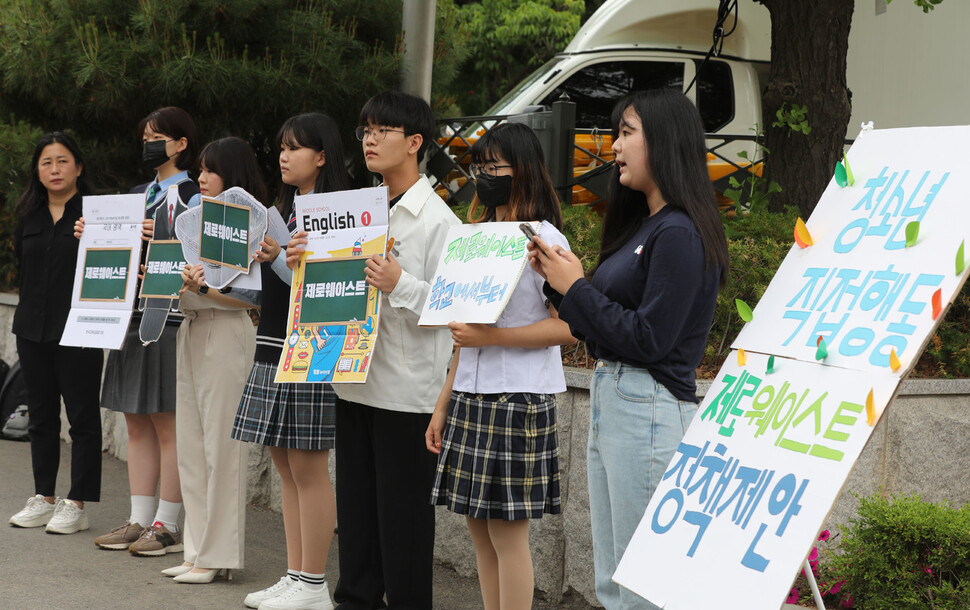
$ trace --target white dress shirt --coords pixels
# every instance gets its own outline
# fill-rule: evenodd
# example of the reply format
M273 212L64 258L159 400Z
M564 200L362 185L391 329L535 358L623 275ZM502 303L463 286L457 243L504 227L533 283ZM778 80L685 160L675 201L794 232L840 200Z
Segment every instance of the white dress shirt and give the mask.
M428 179L423 175L390 210L389 236L395 239L396 258L402 269L400 279L391 294L382 296L378 335L365 384L334 384L334 390L341 399L387 410L431 414L443 384L451 355L452 341L447 327L423 328L416 325L426 300L445 241L449 227L461 222L434 191Z
M457 371L452 390L478 394L496 394L506 392L525 392L541 394L551 394L565 391L566 387L562 365L560 347L556 345L544 348L526 348L499 346L487 346L475 348L461 348ZM501 328L515 328L529 325L550 317L542 287L545 280L527 265L505 308L493 326ZM569 246L565 237L550 223L543 221L538 234L549 245L559 245L568 250Z

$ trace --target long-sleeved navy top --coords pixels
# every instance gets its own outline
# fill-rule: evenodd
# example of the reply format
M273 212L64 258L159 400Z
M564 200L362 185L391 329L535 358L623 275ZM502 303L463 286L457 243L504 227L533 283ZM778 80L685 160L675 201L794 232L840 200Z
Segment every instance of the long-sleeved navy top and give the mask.
M591 282L579 280L570 287L558 305L559 316L568 323L574 335L585 340L589 351L593 357L617 361L647 369L655 379L680 400L696 402L695 371L703 356L716 304L721 269L715 265L706 266L700 234L686 212L668 205L642 221L640 228L626 244L600 264Z

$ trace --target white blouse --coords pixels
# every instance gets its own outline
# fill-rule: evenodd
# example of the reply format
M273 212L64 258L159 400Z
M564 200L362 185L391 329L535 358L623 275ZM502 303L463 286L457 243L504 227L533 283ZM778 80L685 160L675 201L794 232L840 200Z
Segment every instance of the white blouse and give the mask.
M461 348L453 390L478 394L496 394L506 392L523 392L545 394L564 392L566 388L559 345L543 348L525 348L498 346L487 346L475 348ZM544 281L528 264L514 290L506 307L493 326L503 328L523 327L550 317L542 289ZM566 238L550 223L543 221L538 234L548 244L570 249Z

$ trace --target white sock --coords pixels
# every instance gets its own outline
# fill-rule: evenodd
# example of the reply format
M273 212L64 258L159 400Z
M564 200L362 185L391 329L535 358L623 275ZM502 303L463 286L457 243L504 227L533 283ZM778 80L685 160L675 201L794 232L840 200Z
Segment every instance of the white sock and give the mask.
M154 509L154 496L131 495L131 514L129 518L130 523L139 525L143 527L149 527L152 523L151 519Z
M158 508L153 522L161 522L170 532L175 533L179 530L177 523L178 516L182 507L182 502L171 502L159 500Z
M310 591L317 592L322 591L325 585L325 574L312 574L305 572L301 572L299 578L305 588Z
M300 580L300 572L301 571L288 569L287 572L287 577L293 581L295 582Z

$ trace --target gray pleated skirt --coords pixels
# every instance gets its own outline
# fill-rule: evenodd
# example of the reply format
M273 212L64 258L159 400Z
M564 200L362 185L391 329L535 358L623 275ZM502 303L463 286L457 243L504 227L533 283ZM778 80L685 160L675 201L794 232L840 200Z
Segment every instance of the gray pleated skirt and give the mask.
M176 337L178 326L166 325L159 340L144 347L139 337L138 320L134 320L129 329L122 349L110 351L106 361L101 400L101 406L112 411L134 414L149 414L175 411L176 401Z

